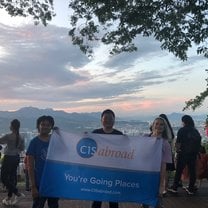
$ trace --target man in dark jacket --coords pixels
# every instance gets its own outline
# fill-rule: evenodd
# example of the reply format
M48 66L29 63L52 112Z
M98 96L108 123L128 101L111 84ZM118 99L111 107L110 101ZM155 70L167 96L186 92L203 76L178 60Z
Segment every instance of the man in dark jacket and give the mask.
M101 122L103 127L98 129L96 129L91 133L104 134L111 134L120 135L124 134L122 132L117 130L113 128L115 121L115 115L113 111L109 109L107 109L103 111L101 115ZM102 202L100 201L94 201L92 204L91 208L101 208ZM118 208L118 203L116 202L109 202L109 207L112 208Z

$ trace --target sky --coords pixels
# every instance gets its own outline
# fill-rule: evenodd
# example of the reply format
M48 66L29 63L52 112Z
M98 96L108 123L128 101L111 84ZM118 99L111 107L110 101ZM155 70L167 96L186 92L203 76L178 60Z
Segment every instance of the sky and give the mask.
M168 52L160 49L160 43L152 38L137 37L135 41L138 51L131 53L124 53L114 56L109 55L109 48L98 43L98 47L94 50L94 57L91 59L81 52L77 46L73 46L70 38L68 34L70 27L69 17L70 11L68 10L67 1L55 1L56 18L46 27L41 25L35 26L29 18L10 17L4 10L0 10L0 75L1 79L0 86L0 111L13 111L25 107L31 106L43 109L48 108L52 108L55 110L63 110L67 112L99 112L105 109L110 108L115 111L116 115L127 117L145 115L157 115L161 113L168 113L177 112L181 113L186 101L194 97L206 89L206 80L207 74L205 71L208 61L202 56L197 55L194 49L189 51L189 56L188 61L183 62ZM205 101L203 106L199 108L194 112L190 110L183 112L190 115L195 114L207 113L207 101Z

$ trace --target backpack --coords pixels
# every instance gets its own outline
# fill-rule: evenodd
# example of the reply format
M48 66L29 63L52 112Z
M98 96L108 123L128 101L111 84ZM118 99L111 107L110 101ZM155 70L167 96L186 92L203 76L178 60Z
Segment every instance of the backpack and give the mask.
M184 147L184 153L189 154L198 154L200 149L201 143L201 137L198 131L194 128L193 128L189 130L187 134L186 141Z

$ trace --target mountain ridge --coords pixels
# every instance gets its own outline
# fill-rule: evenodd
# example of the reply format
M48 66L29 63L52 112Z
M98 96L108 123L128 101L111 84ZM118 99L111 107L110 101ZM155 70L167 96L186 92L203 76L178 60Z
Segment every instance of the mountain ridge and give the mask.
M4 133L9 131L9 127L11 120L16 118L20 120L21 124L22 130L26 131L30 131L36 129L36 119L42 115L49 115L53 117L55 121L55 125L59 126L63 129L72 131L79 132L86 129L91 130L100 127L100 118L101 112L80 113L74 112L70 113L60 110L54 110L51 108L41 109L34 107L23 107L18 110L14 111L0 111L0 133ZM149 122L153 121L156 116L149 116L137 118L137 117L132 118L116 117L116 124L121 122L125 123L132 122L136 123ZM181 123L181 117L185 114L179 113L174 112L167 115L171 123L172 122L176 122ZM206 115L196 115L198 116L193 116L193 120L194 119L202 121L206 119Z

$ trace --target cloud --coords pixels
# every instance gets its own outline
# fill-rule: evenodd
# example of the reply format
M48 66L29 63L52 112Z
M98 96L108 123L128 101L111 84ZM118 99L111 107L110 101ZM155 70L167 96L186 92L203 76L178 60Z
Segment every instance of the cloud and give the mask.
M44 27L31 25L27 25L23 27L12 27L0 25L1 30L0 39L1 48L4 49L4 54L0 58L0 76L3 81L1 84L1 95L5 94L10 97L15 96L16 91L21 90L26 92L32 89L44 88L48 86L58 87L69 84L73 84L87 79L87 76L79 74L71 70L72 68L81 67L90 61L76 48L70 43L70 39L67 35L67 31L66 29L53 26Z
M135 62L135 61L147 59L151 59L155 57L162 56L167 56L167 52L165 51L161 52L160 43L157 41L152 37L145 37L137 36L139 37L135 38L134 42L137 47L137 51L136 51L129 53L120 53L122 54L112 56L104 65L106 67L115 68L119 70L125 69L134 66Z
M136 108L136 106L144 106L145 108L154 106L150 100L147 101L148 97L145 89L150 88L154 91L154 87L177 82L178 80L182 80L195 70L193 66L193 62L201 63L199 58L193 56L189 62L183 63L174 57L161 50L158 42L151 38L143 38L139 37L135 40L139 47L137 52L129 53L125 53L112 57L107 54L103 46L98 47L94 58L90 60L76 47L72 44L66 28L49 25L47 27L30 25L29 24L16 27L0 24L0 74L1 78L0 87L0 98L5 101L0 105L0 109L6 102L14 106L29 104L39 107L46 107L59 108L69 106L79 109L86 109L86 105L89 109L96 110L95 106L103 107L108 105L117 106L123 110Z
M67 29L49 25L46 27L40 26L28 25L16 28L17 27L7 27L0 25L1 30L0 39L0 43L3 48L7 51L8 55L1 58L1 61L6 61L11 60L16 62L12 64L27 64L32 66L35 62L42 63L42 66L39 64L36 70L43 71L44 64L47 64L44 70L51 70L47 67L52 67L52 69L58 66L63 67L70 62L70 65L74 67L81 67L89 61L84 54L80 52L80 50L72 45L68 33Z

